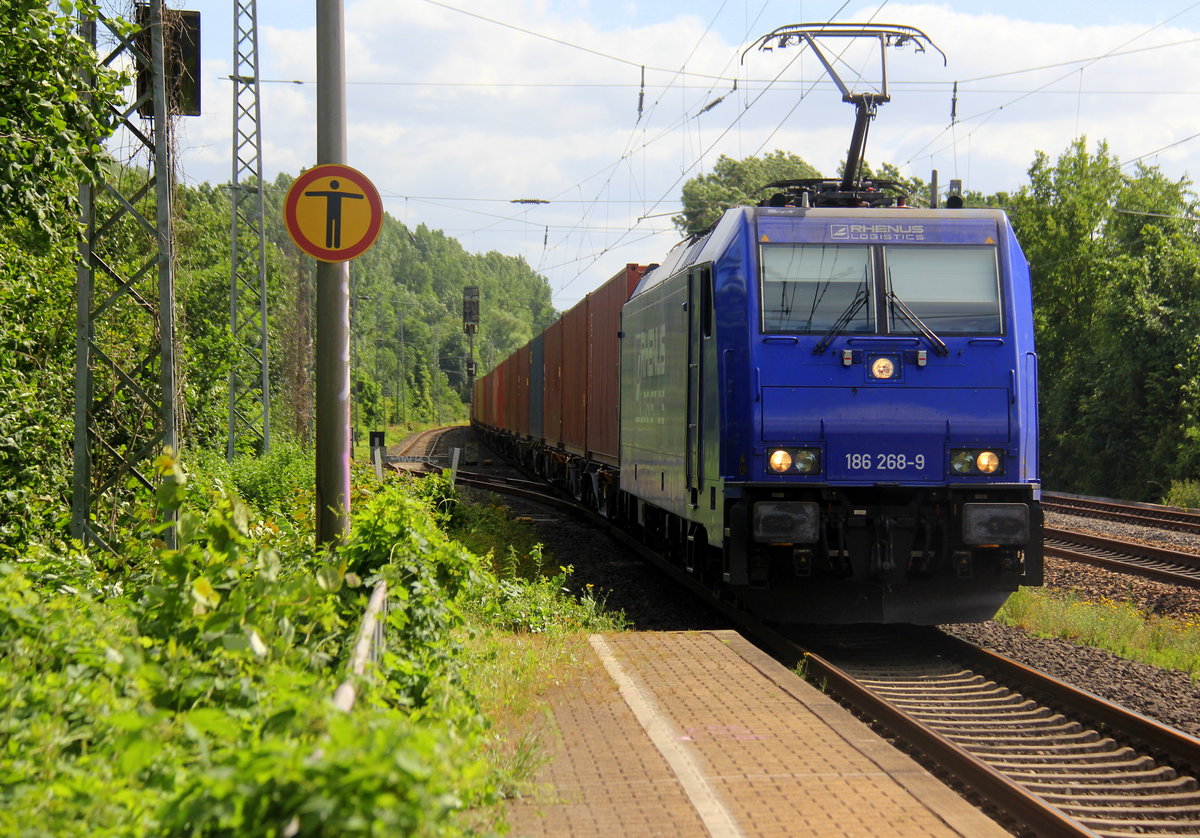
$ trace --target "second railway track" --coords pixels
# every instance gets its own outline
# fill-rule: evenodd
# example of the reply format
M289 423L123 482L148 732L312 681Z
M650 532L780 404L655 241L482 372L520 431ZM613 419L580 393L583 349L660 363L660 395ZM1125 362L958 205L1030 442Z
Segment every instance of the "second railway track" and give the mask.
M1044 547L1046 555L1100 566L1126 573L1133 573L1171 584L1200 587L1200 555L1102 536L1047 527L1044 532Z
M1048 511L1084 517L1108 520L1182 532L1200 534L1200 512L1174 507L1149 504L1123 502L1110 499L1089 497L1068 494L1044 492L1042 496L1042 506Z

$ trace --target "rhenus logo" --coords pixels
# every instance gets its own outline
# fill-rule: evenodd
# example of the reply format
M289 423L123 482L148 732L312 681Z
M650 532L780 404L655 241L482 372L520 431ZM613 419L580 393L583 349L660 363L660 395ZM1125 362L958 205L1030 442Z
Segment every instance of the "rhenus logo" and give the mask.
M881 224L831 224L829 228L829 239L836 241L907 241L916 242L926 240L924 224Z

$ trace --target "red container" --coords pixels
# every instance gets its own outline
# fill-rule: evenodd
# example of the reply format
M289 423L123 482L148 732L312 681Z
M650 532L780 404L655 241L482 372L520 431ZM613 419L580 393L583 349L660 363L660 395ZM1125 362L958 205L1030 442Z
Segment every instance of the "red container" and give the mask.
M582 456L586 455L587 413L586 403L588 367L588 317L589 297L585 298L562 316L561 412L562 416L562 447L567 451Z
M562 444L562 335L563 322L559 318L544 333L544 361L543 432L545 441L548 446L560 448Z
M530 400L529 396L531 347L527 344L521 348L509 359L512 364L512 374L513 380L512 399L509 404L512 425L510 429L520 437L525 438L530 436Z
M587 458L612 465L619 465L619 420L620 382L619 378L621 310L646 269L643 265L629 264L624 269L588 296L588 330L589 344L586 395L587 412L586 429Z

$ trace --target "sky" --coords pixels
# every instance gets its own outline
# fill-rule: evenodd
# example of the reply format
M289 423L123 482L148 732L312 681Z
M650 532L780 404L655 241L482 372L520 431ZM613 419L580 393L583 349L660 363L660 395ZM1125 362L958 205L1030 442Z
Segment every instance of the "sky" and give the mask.
M1200 175L1200 0L910 3L887 0L660 0L345 0L348 160L376 184L387 212L407 225L441 229L471 250L520 256L549 280L555 307L566 309L630 262L657 263L680 238L671 221L685 180L709 172L721 154L741 158L780 149L797 154L830 176L845 156L854 115L809 50L744 51L780 25L834 21L873 22L917 27L941 50L887 49L890 102L879 107L865 153L871 164L894 163L906 175L962 180L964 188L988 193L1020 189L1038 150L1057 158L1078 135L1106 143L1131 172L1140 159L1174 178ZM261 0L258 11L264 177L315 165L315 27L313 3ZM203 115L178 120L177 166L185 183L228 183L232 174L232 0L172 0L168 5L202 12ZM879 90L879 47L832 39L825 43L840 75L853 90Z

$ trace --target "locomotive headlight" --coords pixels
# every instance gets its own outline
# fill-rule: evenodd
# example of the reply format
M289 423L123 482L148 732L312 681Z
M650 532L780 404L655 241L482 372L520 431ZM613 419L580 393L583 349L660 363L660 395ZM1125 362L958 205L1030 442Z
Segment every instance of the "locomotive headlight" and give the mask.
M1003 462L1001 454L995 450L977 449L954 449L950 452L950 467L954 473L964 475L990 475L1003 473Z
M1000 457L995 452L989 451L981 451L975 459L976 466L981 473L988 474L994 473L998 470L1000 463Z
M786 473L792 466L793 462L793 458L790 452L784 449L776 449L771 452L769 458L769 466L771 470L777 473Z
M796 471L802 473L809 474L818 472L820 465L820 457L818 449L800 449L795 452L794 465Z
M821 468L821 454L819 448L779 448L767 450L767 467L773 474L812 474L819 473Z
M894 362L890 358L881 356L875 359L871 365L871 374L873 378L880 379L888 379L892 378L896 371Z
M971 473L974 462L974 458L971 451L958 450L951 453L951 467L956 473L965 474Z

